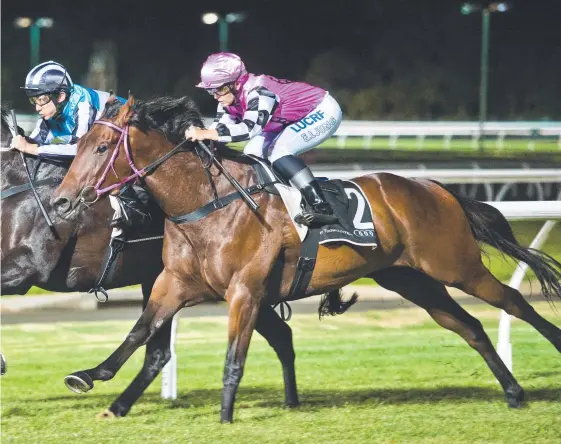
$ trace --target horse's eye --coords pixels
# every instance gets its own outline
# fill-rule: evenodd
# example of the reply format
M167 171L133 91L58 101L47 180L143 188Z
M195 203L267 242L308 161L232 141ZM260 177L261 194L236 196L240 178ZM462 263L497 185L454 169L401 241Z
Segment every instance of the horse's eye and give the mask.
M97 151L97 153L104 153L107 149L107 145L103 144L105 145L102 145L98 146Z

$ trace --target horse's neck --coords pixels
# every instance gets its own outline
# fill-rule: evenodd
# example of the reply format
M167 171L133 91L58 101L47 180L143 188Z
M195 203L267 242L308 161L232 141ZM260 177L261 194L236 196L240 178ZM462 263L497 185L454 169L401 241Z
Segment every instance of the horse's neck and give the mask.
M25 176L22 160L19 151L11 151L7 152L3 152L1 159L1 175L0 173L1 188L4 189L10 186L23 183Z
M2 125L2 127L0 135L0 144L2 151L3 152L8 151L12 140L12 135L10 131Z
M146 178L146 182L150 191L160 204L167 215L174 216L186 214L196 210L214 199L214 186L219 197L223 196L236 191L224 175L219 173L218 169L213 165L209 170L212 176L210 180L201 161L194 151L189 151L172 157L158 168L154 173ZM252 170L250 165L243 164L231 159L224 159L223 164L233 177L245 187L248 183ZM154 150L150 155L152 161L168 152L172 147L168 147L154 157ZM203 161L207 161L207 156L203 154ZM148 149L142 152L150 152ZM146 162L143 167L150 162Z
M2 152L1 169L1 184L2 190L9 186L20 185L28 180L24 167L22 157L19 151ZM67 168L44 161L43 160L35 178L37 180L53 177L62 177L67 173ZM34 172L35 158L27 157L26 161L31 174Z

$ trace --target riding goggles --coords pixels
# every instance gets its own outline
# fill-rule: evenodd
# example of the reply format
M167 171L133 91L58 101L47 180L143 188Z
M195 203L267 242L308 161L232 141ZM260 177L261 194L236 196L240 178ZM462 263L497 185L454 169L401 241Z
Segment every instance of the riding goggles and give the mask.
M30 103L34 106L38 105L40 106L44 106L51 102L53 98L52 96L47 94L44 94L39 96L29 97L29 99Z
M233 84L225 84L220 87L216 88L210 88L206 89L207 93L211 95L212 96L216 95L219 96L223 96L231 92L233 88Z

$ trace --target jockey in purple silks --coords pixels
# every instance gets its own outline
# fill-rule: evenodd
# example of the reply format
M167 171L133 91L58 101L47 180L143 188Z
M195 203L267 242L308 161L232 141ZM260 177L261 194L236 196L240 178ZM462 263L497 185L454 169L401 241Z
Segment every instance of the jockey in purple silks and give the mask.
M322 225L338 221L311 171L297 155L312 149L333 135L341 122L342 114L339 104L325 90L305 83L279 79L266 75L248 73L240 57L231 53L211 54L202 66L200 83L196 86L207 90L219 103L216 118L209 129L190 127L184 135L189 140L213 140L221 142L234 142L249 141L244 148L244 153L261 157L270 161L275 171L285 180L300 190L309 208L297 219L309 225Z

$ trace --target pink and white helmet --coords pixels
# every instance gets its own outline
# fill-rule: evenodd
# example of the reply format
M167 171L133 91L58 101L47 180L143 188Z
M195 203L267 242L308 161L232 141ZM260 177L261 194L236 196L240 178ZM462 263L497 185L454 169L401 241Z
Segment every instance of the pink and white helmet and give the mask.
M201 67L201 81L196 87L208 89L214 88L218 88L228 83L234 83L242 76L247 75L247 71L243 62L239 56L232 53L223 52L210 55Z

